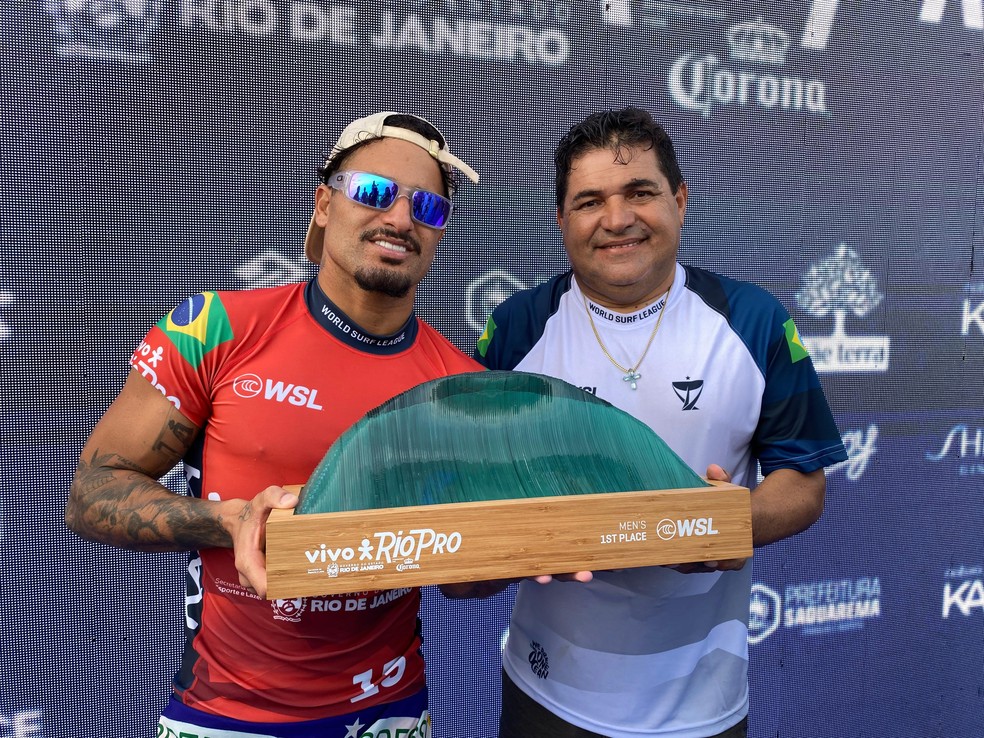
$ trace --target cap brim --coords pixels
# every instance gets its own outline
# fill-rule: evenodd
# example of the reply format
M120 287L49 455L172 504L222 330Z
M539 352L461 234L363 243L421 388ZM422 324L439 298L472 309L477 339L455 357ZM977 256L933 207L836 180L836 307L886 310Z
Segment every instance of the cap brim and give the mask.
M323 251L324 235L324 228L318 225L315 218L315 213L313 212L305 240L304 251L306 258L311 262L320 266Z

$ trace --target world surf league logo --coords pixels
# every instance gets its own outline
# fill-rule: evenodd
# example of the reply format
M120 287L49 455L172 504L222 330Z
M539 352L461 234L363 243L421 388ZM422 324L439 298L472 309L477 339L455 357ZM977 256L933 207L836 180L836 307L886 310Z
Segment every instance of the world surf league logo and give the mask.
M61 56L123 61L131 63L145 63L151 60L149 42L158 25L162 0L47 0L47 11L53 19L56 38L56 52Z
M802 341L812 358L817 372L885 372L889 364L890 338L886 336L866 335L848 335L845 327L848 315L863 319L876 309L885 296L879 291L874 275L862 263L857 253L842 243L831 256L810 267L802 280L802 287L796 295L796 303L807 313L818 318L832 317L834 321L833 333L828 336L802 336Z

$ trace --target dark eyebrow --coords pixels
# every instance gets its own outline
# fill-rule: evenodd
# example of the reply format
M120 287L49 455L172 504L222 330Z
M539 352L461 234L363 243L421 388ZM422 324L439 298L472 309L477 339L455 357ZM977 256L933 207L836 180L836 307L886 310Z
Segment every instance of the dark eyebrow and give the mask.
M626 185L625 189L633 189L641 187L652 187L659 188L660 184L657 180L646 178L638 178L629 181Z
M583 190L572 196L572 204L584 199L599 198L602 194L600 190Z
M625 183L622 191L628 191L643 187L653 187L659 189L660 184L657 180L646 178L635 178ZM596 189L587 189L579 191L571 198L572 205L583 199L598 198L603 198L603 191Z

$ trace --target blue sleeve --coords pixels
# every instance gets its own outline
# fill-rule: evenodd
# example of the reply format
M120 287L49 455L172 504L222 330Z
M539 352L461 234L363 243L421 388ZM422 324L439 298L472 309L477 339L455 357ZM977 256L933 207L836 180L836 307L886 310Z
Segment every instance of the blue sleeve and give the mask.
M542 337L547 321L557 310L562 295L571 287L571 271L556 276L536 287L516 293L495 308L487 321L485 329L477 343L474 358L490 370L513 370Z
M806 473L847 459L847 454L812 361L789 314L774 296L757 286L724 278L709 272L688 267L688 281L707 304L722 314L750 352L765 380L760 417L752 439L752 454L759 459L763 475L781 468L790 468Z

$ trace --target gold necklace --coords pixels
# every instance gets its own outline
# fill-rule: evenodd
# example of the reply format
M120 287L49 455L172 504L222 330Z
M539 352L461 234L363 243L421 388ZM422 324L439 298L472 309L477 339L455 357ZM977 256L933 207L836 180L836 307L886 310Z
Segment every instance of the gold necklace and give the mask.
M624 374L623 381L628 382L632 390L636 390L638 381L642 376L638 371L648 352L658 331L667 308L668 299L670 288L663 295L663 304L659 315L642 354L634 366L624 367L614 359L603 342L595 324L585 295L582 290L582 299L594 336L602 351L611 364Z

